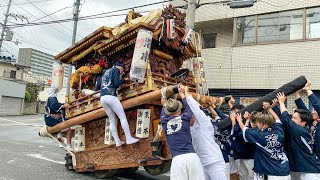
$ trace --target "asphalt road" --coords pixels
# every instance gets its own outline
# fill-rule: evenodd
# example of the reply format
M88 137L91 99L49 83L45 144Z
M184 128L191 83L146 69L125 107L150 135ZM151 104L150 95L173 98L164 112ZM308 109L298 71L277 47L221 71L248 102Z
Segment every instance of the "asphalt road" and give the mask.
M67 171L64 165L64 159L65 153L63 149L58 147L58 144L49 138L39 137L37 133L40 127L27 126L24 124L40 125L44 125L43 119L43 115L35 115L31 116L12 116L0 117L0 180L48 180L93 179L97 179L93 173L77 173L73 171ZM155 180L170 180L169 173L158 176L149 176L141 166L136 173L130 174L119 174L109 179L122 180L132 179Z

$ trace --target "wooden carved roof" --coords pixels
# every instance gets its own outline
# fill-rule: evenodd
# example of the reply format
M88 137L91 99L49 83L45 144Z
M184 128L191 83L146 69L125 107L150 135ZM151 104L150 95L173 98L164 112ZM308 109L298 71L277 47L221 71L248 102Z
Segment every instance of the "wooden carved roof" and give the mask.
M78 58L76 57L82 54L86 52L85 51L93 47L100 41L105 39L109 39L113 37L112 30L112 29L108 27L103 26L101 27L78 42L74 45L68 48L54 57L54 59L55 59L63 63L71 63L73 58Z
M64 63L71 63L79 60L91 52L96 51L101 55L105 55L109 56L131 45L135 44L135 40L138 32L141 28L147 29L153 32L153 37L154 41L160 41L168 48L180 51L182 55L181 57L175 57L183 60L190 59L195 53L195 49L191 42L184 46L181 45L182 39L185 33L185 14L174 8L170 5L162 10L155 10L144 16L136 15L135 17L133 9L130 11L126 19L127 22L119 25L113 28L103 27L100 28L77 43L54 57L55 59ZM169 18L173 18L175 21L175 38L172 42L166 38L166 32L165 21ZM135 19L128 20L129 15Z

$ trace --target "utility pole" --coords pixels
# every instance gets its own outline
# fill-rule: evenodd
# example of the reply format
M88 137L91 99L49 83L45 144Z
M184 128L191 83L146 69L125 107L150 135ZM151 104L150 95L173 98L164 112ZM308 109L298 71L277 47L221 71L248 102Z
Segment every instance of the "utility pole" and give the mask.
M189 28L194 29L195 20L196 6L196 0L188 0L187 13L186 22L186 26Z
M2 45L4 38L4 34L7 28L6 27L9 14L11 3L12 0L9 0L9 1L6 14L5 15L4 23L1 25L3 26L2 29L0 41L0 54L1 52Z
M74 4L73 18L74 22L73 32L72 41L72 47L75 43L76 39L77 26L79 14L80 2L80 0L76 0L76 2ZM70 89L70 84L68 81L67 86L66 95L67 101L69 101ZM68 79L69 80L71 76L72 72L72 65L70 64L69 63Z

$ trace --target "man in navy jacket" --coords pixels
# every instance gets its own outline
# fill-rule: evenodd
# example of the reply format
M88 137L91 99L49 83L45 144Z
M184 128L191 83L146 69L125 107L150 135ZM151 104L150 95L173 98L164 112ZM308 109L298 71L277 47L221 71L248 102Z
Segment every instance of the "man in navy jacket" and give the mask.
M117 96L117 89L129 78L122 79L122 74L124 73L125 67L122 63L117 62L113 67L105 71L102 77L101 82L100 98L101 104L106 112L109 118L110 122L110 127L111 135L114 137L117 147L122 145L125 143L120 140L117 130L116 123L116 118L115 113L119 117L121 124L123 130L126 137L126 143L129 144L137 143L140 139L132 138L130 131L125 112Z
M290 159L294 165L294 171L300 173L299 175L301 180L316 179L320 179L320 160L313 151L313 145L314 141L309 128L312 123L312 119L310 114L307 110L299 109L295 110L295 112L291 117L288 112L284 103L286 98L285 93L278 93L277 97L279 101L281 113L280 119L282 123L287 130L288 131L290 147L292 155Z

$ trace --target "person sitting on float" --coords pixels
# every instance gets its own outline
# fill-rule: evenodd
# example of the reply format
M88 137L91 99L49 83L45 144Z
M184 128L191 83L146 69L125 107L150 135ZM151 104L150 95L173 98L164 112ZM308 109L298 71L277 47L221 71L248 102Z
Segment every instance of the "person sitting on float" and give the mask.
M45 111L44 118L45 122L48 127L52 127L64 121L65 119L64 110L65 108L69 108L69 104L65 103L63 104L58 102L57 96L59 91L59 89L54 87L52 89L51 87L48 91L49 96L45 104ZM67 145L70 145L71 143L71 132L69 129L67 132Z

